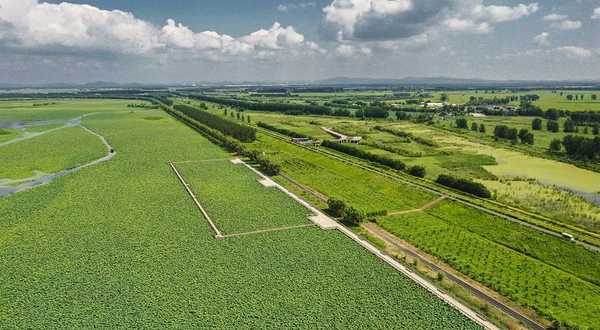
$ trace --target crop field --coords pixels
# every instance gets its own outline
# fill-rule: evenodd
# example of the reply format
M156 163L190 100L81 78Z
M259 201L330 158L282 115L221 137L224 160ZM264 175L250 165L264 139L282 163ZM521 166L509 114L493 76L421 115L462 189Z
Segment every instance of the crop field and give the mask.
M81 165L106 155L107 150L101 140L79 127L69 127L29 139L20 141L6 145L0 147L0 179L22 179L36 176L38 172L48 173L55 173Z
M221 161L195 162L191 163L178 163L177 167L183 177L197 196L209 214L223 234L228 234L304 224L309 224L307 217L311 212L275 187L265 187L258 182L259 176L248 170L245 166L233 164L227 160Z
M520 95L535 94L540 96L540 100L533 103L539 106L544 110L551 108L574 111L595 110L600 110L600 99L593 101L591 97L592 93L600 96L600 91L580 91L558 90L554 93L547 90L537 90L515 93L504 91L498 91L485 93L485 91L479 90L478 92L472 91L441 92L435 93L433 97L429 99L433 102L439 102L442 93L448 94L450 103L467 103L472 96L477 98L482 97L486 99L501 98L509 96ZM577 100L568 101L566 96L570 94L584 95L584 100ZM514 105L518 105L518 102L513 102Z
M59 121L70 120L87 113L101 112L128 109L125 107L133 101L128 100L104 100L82 99L75 99L71 100L65 99L45 100L10 101L0 101L0 120L30 120ZM140 101L135 102L140 103Z
M465 132L466 136L420 124L404 122L394 123L384 120L371 120L367 121L344 118L313 116L288 116L280 114L250 111L245 111L244 115L251 117L253 123L261 121L273 126L312 136L318 139L332 139L330 135L320 128L326 126L349 135L362 135L366 140L357 147L368 152L401 160L409 166L419 165L426 167L428 179L435 180L439 174L448 174L467 179L482 179L484 184L493 189L496 185L496 180L534 180L535 192L545 189L568 189L571 200L583 195L592 199L597 199L600 185L600 174L557 161L535 157L491 143L485 144L476 140L481 139L480 133ZM317 189L315 185L332 181L333 185L340 180L329 180L327 175L308 170L310 166L299 160L292 160L287 158L284 171L304 167L304 183L329 196L334 196L340 192L359 205L364 205L363 199L349 193L344 189L329 189L330 193L324 193L331 184ZM285 143L270 140L260 148L271 148L274 157L285 158L281 150L291 151ZM546 214L537 201L543 199L544 195L538 195L530 202L523 200L522 207L530 211ZM410 141L386 132L378 131L373 128L378 125L385 125L387 130L411 133L415 138ZM588 229L587 220L581 221L571 214L569 220L559 216L555 219ZM566 209L570 203L565 199L557 199L552 202L556 208ZM600 212L600 206L588 205L583 209L589 209L587 219ZM223 114L223 110L209 104L210 111L216 114ZM529 119L495 119L519 122L524 126ZM418 139L434 142L435 146L420 143ZM308 177L307 172L319 175L319 179ZM365 209L376 211L371 201ZM382 206L387 210L398 210L397 208ZM364 184L355 182L355 186ZM493 130L491 125L487 131ZM491 135L487 138L492 142ZM343 170L335 173L347 172Z
M549 235L528 227L496 217L482 211L446 200L433 206L425 212L445 221L452 225L460 227L473 233L527 255L560 269L575 275L589 282L600 285L600 267L596 266L600 264L600 253L558 237Z
M378 175L309 151L264 135L259 135L259 143L262 150L271 150L273 158L277 159L282 164L283 172L293 177L295 181L308 186L326 196L340 198L352 205L362 209L366 212L386 211L391 212L417 208L435 199L434 195L398 182L394 182Z
M203 138L196 132L159 111L130 109L102 100L86 102L101 112L105 101L107 112L84 118L82 124L106 137L119 153L113 159L55 179L50 183L0 199L0 328L237 328L392 328L415 329L480 329L473 322L339 232L308 228L215 240L209 225L199 217L198 211L166 162L172 160L225 158L227 154ZM79 106L70 104L66 119L71 119ZM36 114L39 118L62 117L49 112Z
M597 316L600 312L600 291L599 287L549 265L497 243L461 226L425 212L383 217L377 221L385 229L411 242L426 252L439 258L454 268L494 290L516 301L525 306L530 307L545 315L555 318L573 327L584 329L597 327ZM470 218L462 215L458 220L465 221Z

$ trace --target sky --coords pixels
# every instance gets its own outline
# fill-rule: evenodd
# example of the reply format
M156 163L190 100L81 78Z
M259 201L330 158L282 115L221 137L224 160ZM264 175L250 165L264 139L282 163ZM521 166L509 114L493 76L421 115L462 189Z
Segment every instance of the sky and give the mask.
M336 77L389 78L446 76L460 78L546 80L600 79L600 0L348 0L263 0L259 1L237 0L74 0L70 2L29 0L0 0L0 84L41 84L107 81L122 83L187 83L233 81L265 81L287 82L315 80Z

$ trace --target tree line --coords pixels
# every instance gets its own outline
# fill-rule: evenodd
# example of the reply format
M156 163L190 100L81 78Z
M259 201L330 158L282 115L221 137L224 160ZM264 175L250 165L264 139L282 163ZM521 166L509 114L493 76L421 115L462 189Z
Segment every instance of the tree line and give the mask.
M189 117L219 131L224 134L232 137L243 142L250 142L256 140L256 132L253 128L241 125L221 117L188 105L175 105L174 109L185 114Z
M290 136L294 138L307 138L312 139L311 137L300 133L294 132L290 130L282 128L280 128L267 124L263 122L259 122L256 124L260 127L285 135Z
M484 198L491 198L491 193L483 184L464 179L456 178L452 176L444 174L440 174L435 182L442 185L458 190L478 196Z
M281 169L281 165L258 150L248 148L232 137L226 135L218 130L208 126L178 110L161 105L162 109L185 122L189 125L195 128L213 141L221 145L226 149L235 152L239 155L250 158L248 159L258 164L270 175L277 175Z
M193 94L187 96L198 100L234 107L238 107L250 110L270 112L276 112L285 113L291 115L304 115L308 114L317 115L332 115L335 113L331 108L323 106L307 104L297 104L275 103L270 102L266 103L251 102L247 101L232 99L227 99L205 95ZM350 111L346 110L347 112L341 111L350 117Z

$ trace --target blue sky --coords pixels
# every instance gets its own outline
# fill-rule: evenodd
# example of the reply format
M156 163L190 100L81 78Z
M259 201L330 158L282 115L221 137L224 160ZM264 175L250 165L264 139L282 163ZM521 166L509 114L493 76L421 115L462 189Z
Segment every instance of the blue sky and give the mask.
M69 2L26 0L0 0L0 83L47 83L58 82L81 83L99 80L152 83L186 83L202 81L263 80L289 81L319 79L338 76L399 78L410 76L445 76L494 79L600 79L600 0L559 1L491 0L379 0L265 1L213 0L142 1L86 0Z

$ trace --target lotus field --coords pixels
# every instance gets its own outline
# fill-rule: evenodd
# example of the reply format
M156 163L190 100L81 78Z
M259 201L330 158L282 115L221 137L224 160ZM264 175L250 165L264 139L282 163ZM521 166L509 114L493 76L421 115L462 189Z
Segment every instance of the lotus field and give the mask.
M231 157L188 127L157 110L128 109L125 102L89 101L66 104L69 119L90 109L73 106L86 104L100 114L84 118L82 124L105 137L118 153L113 159L55 179L49 183L0 199L0 328L204 328L227 329L287 328L480 329L476 324L442 301L339 232L311 227L215 240L210 228L169 166L168 161L221 159ZM204 163L183 170L200 194L212 193L219 201L244 203L253 210L250 218L262 222L238 222L236 214L229 219L218 216L220 224L232 231L242 229L306 221L306 210L289 204L288 200L255 183L256 177L246 169L227 163ZM225 190L221 196L202 188L204 184L215 184L221 178L231 191ZM49 109L37 110L36 116L43 117L42 111L61 111L58 105ZM211 194L202 200L210 205ZM49 112L47 117L61 117ZM223 217L231 211L224 208Z

